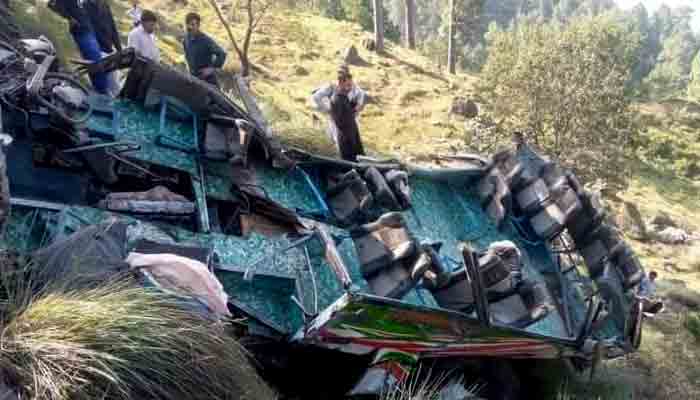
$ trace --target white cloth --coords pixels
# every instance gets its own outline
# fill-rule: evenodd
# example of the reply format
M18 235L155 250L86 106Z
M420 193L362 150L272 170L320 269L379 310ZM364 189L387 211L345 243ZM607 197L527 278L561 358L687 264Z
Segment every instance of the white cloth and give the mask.
M160 62L160 52L157 46L155 34L149 34L144 30L142 24L132 30L129 34L127 47L133 48L138 54L155 62Z
M136 6L137 7L133 7L126 12L127 16L132 19L133 23L134 26L138 26L140 23L143 10L140 7Z
M313 108L316 110L325 114L329 114L331 110L331 99L335 93L336 85L334 84L329 84L316 89L313 93L311 99ZM364 107L366 99L366 93L356 85L353 85L353 87L347 96L350 101L356 103L359 108ZM338 129L332 118L328 117L328 123L327 134L336 146L338 145Z
M131 267L145 273L158 284L161 290L195 297L206 304L211 310L219 315L231 316L227 306L228 296L222 285L213 273L208 270L207 266L198 261L172 254L144 254L132 252L128 256L126 261Z

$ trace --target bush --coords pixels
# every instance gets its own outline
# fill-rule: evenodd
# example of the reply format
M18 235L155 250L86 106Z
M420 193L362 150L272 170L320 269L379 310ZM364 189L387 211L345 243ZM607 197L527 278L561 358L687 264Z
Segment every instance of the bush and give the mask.
M686 323L686 327L690 333L694 336L696 340L700 341L700 314L695 313L693 314L689 314Z
M5 267L1 291L3 298L0 307L2 318L2 346L0 350L0 369L8 385L21 392L22 398L59 400L68 399L274 399L274 394L260 379L248 362L244 349L218 325L214 325L185 310L172 298L137 286L127 280L121 280L97 289L73 291L60 290L55 286L39 294L28 292L26 268L9 278Z
M637 131L630 97L626 91L626 83L630 80L635 51L639 44L639 35L620 23L612 16L574 18L566 27L555 24L519 24L510 31L491 30L487 36L489 55L482 72L484 97L488 98L503 139L514 130L523 130L527 139L586 179L601 178L608 183L624 186L626 182L627 161L633 152Z

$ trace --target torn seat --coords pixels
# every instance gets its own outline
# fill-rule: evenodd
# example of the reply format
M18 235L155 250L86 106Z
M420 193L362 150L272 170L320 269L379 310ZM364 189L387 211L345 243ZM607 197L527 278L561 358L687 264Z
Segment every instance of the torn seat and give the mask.
M511 207L511 193L508 187L506 178L497 166L497 162L492 162L487 168L484 177L480 179L477 185L477 192L482 206L486 211L487 215L500 226L503 222L507 213Z
M494 320L507 325L522 329L546 317L553 308L553 304L545 285L533 283L522 279L522 268L521 253L512 242L505 241L493 243L486 252L478 256L478 270L481 277L482 290L486 294L487 306ZM424 283L431 292L439 305L444 308L467 313L473 312L476 306L475 287L478 283L470 278L466 268L460 268L459 270L447 273L446 278L437 284L428 279L424 279Z
M373 204L373 197L366 183L356 170L351 170L340 177L337 183L336 183L327 190L327 202L334 215L341 223L349 225L357 221L364 221Z
M621 242L612 249L609 256L609 261L616 269L622 277L623 288L626 290L632 289L640 283L644 277L644 272L641 263L627 243Z
M354 229L350 232L356 247L362 275L367 280L372 293L379 296L394 298L400 298L413 288L417 282L429 267L429 261L424 257L416 257L417 247L415 240L406 227L405 221L400 213L388 213L379 218L376 222L364 225Z
M395 211L401 210L399 203L390 186L386 179L376 167L369 167L365 172L364 177L372 194L373 194L376 204L388 210Z
M581 207L578 211L574 212L572 216L567 220L566 228L569 234L577 244L585 239L588 234L599 227L605 218L605 213L601 206L589 192L582 191L579 196Z
M621 239L618 233L611 227L606 224L601 224L593 231L583 238L576 242L576 246L583 258L589 271L590 276L594 279L598 277L603 273L606 261L610 258L613 249L621 243ZM621 257L626 261L627 257ZM621 252L619 255L624 256Z
M404 210L411 207L411 196L408 178L408 174L406 171L398 170L391 170L385 173L385 177L400 206Z
M117 192L108 194L105 199L99 202L99 207L113 211L138 213L143 214L180 215L192 215L195 211L195 204L183 196L172 192L164 186L158 186L145 192Z

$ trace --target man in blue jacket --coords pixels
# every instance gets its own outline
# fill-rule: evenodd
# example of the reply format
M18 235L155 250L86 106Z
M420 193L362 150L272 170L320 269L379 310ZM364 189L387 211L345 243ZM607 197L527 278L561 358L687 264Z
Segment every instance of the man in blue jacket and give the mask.
M49 7L55 12L68 20L71 34L83 58L92 62L99 62L102 58L102 53L109 53L122 50L118 32L109 5L103 0L49 0ZM98 93L105 94L109 92L111 84L108 73L97 73L89 75L94 88Z
M186 17L186 25L187 33L183 41L183 45L185 52L186 60L191 74L219 88L218 81L216 77L216 69L222 68L226 59L226 53L212 38L200 31L201 17L196 13L189 13Z

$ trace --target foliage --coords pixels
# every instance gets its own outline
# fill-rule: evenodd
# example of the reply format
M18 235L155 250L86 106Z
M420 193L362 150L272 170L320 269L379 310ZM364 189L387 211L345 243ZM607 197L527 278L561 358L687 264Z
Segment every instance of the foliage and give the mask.
M489 57L482 74L484 96L490 99L492 110L498 120L501 135L509 135L515 130L522 130L530 141L552 156L575 170L583 179L601 178L609 184L624 184L628 158L631 154L637 134L629 99L625 90L639 38L614 22L610 16L596 17L580 17L564 27L553 24L520 24L511 31L493 31L488 34Z
M700 341L700 314L696 313L693 313L688 315L686 322L686 327L691 334L698 341Z
M699 51L697 55L696 55L692 65L690 80L688 87L688 97L695 99L700 99L700 53Z
M98 289L70 290L54 285L38 293L29 290L25 282L31 281L31 268L14 269L14 275L3 265L0 311L2 318L2 346L0 350L0 369L8 385L22 392L22 398L59 400L68 399L257 399L274 399L274 394L260 379L249 364L244 349L220 327L185 310L172 298L134 285L130 280L113 281Z

